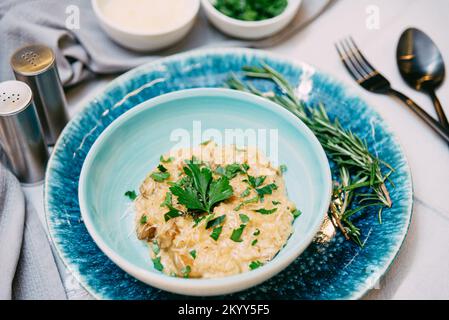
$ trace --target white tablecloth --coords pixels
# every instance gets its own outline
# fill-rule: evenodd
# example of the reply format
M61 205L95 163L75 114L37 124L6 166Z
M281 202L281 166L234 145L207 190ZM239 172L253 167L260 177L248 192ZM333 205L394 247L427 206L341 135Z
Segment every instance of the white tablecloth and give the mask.
M348 35L353 36L374 65L388 77L395 87L410 96L429 112L434 114L432 104L426 96L411 89L403 82L398 72L395 60L396 45L400 34L409 26L418 27L430 35L439 46L445 59L449 64L449 42L446 37L449 26L449 0L339 0L332 7L310 26L285 43L269 50L292 59L303 60L339 78L353 88L354 92L370 103L387 121L402 143L411 168L414 182L415 201L413 218L405 244L389 271L382 279L376 288L366 295L365 299L449 299L449 251L446 246L449 242L449 210L446 203L449 195L449 147L401 104L387 97L373 95L356 86L341 64L334 48L334 42ZM68 91L69 113L73 115L85 106L86 102L104 87L112 78L103 78ZM26 188L26 193L37 209L44 224L43 187ZM88 294L83 291L71 275L67 272L65 278L65 284L70 298L89 298ZM439 91L441 102L449 113L449 80ZM379 18L377 22L376 12Z

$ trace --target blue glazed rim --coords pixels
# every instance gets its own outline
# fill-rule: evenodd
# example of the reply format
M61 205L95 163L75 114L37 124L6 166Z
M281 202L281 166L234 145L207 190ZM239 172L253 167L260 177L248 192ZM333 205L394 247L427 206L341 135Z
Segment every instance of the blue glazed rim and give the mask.
M155 71L164 64L179 62L191 58L204 58L216 56L234 55L238 57L247 57L256 56L260 59L272 60L285 65L289 65L299 69L311 66L305 63L284 58L278 55L257 50L249 49L233 49L220 48L216 49L204 49L178 54L143 65L120 76L107 85L101 94L89 102L87 107L80 111L64 129L54 148L47 167L44 189L44 203L46 214L46 219L50 237L58 253L66 267L81 285L93 296L98 299L110 299L106 295L98 293L96 289L88 284L79 271L72 267L68 257L55 238L56 226L51 219L49 200L53 191L50 187L50 178L58 164L55 155L56 151L63 149L62 142L62 137L69 135L72 131L76 131L76 126L89 112L97 100L105 99L108 92L124 83L129 83L134 78L147 72ZM407 182L404 194L407 201L403 214L407 215L402 228L395 236L395 243L390 247L388 256L380 269L376 272L366 277L364 284L360 285L349 294L337 298L342 299L361 299L388 270L397 256L401 248L409 229L413 210L413 187L410 169L402 147L398 139L393 133L388 125L375 110L370 107L361 99L352 93L351 89L340 81L322 72L318 68L312 67L316 72L334 85L337 90L341 90L347 99L356 99L364 104L366 108L365 112L376 119L382 126L383 131L394 143L405 167L404 176ZM139 92L140 88L125 95L122 101Z

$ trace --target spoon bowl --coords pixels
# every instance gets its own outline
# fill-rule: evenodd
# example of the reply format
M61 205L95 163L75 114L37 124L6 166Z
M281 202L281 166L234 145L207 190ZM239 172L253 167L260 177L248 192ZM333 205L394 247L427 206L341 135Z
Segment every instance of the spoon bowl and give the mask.
M445 66L443 58L439 49L429 36L420 30L413 28L409 28L404 32L400 38L397 49L397 62L402 77L412 88L427 93L433 101L440 123L447 128L449 128L449 124L446 116L440 102L437 97L435 91L444 82L445 76Z

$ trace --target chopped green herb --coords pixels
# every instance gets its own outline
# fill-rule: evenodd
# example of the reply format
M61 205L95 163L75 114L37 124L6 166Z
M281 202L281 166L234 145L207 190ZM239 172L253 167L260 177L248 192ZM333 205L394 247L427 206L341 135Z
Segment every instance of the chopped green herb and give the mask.
M182 272L184 278L189 278L190 273L191 271L191 267L188 265L180 271Z
M172 206L172 194L169 192L167 192L165 196L165 198L163 202L162 202L160 206L163 207L168 207Z
M241 166L241 165L236 163L234 164L233 164L226 166L225 171L225 173L228 178L228 179L232 179L238 175L240 173L244 173L244 171Z
M259 201L259 197L257 196L248 200L244 201L238 205L238 206L233 209L236 211L238 211L244 206L251 203L257 203Z
M160 252L160 248L156 240L155 239L152 243L152 247L153 253L157 256Z
M278 205L282 203L278 201L277 201L272 201L273 206L274 205Z
M251 245L253 246L257 244L258 240L256 239L252 241Z
M216 241L217 241L222 231L223 226L218 227L214 228L210 236L210 237Z
M189 253L192 257L194 259L196 259L196 250L191 250Z
M239 215L241 222L245 224L249 222L250 219L247 215L243 214L239 214Z
M221 175L225 175L226 173L225 169L223 167L219 166L215 169L215 173Z
M265 195L271 195L273 191L273 190L277 190L277 188L278 188L276 184L273 183L258 189L255 190L262 199Z
M220 216L207 222L206 227L206 229L212 228L218 226L222 224L226 217L227 216L224 215Z
M288 4L288 0L216 0L214 3L215 8L225 15L232 18L247 21L258 21L272 18L281 14L286 8Z
M194 222L195 222L193 226L193 227L197 227L200 222L206 218L207 217L203 215L203 216L198 217L194 217Z
M243 240L241 238L243 232L246 226L245 224L241 224L239 228L233 230L233 231L230 238L232 240L235 242L242 242Z
M160 257L156 257L158 258L152 259L152 260L154 268L159 271L162 271L164 268L161 262L161 258Z
M125 194L123 194L131 200L134 201L137 197L137 195L135 191L134 190L130 191L125 192Z
M158 167L159 171L162 172L167 172L167 169L161 164L159 164Z
M287 172L288 169L286 165L284 164L282 165L280 165L279 169L281 173L283 173Z
M246 188L241 194L240 197L244 198L250 195L250 188Z
M256 261L252 261L249 265L249 268L252 270L256 269L262 266L264 264L257 260Z
M147 223L147 217L146 215L142 215L140 219L140 224L143 225Z
M258 236L260 234L260 230L259 229L255 229L257 230L253 233L254 236Z
M248 175L248 182L252 188L257 188L262 185L267 177L265 176L264 176L255 177Z
M164 216L165 221L167 221L173 218L176 218L182 215L182 212L179 210L175 208L170 206L170 209Z
M302 213L300 210L296 209L291 212L294 218L295 219L299 217Z
M207 145L214 140L210 139L208 140L207 140L201 143L201 145L205 146L203 145Z
M157 182L162 182L166 180L170 177L170 173L168 172L155 172L151 174L151 177Z
M247 172L250 168L250 166L246 163L244 163L241 165L243 170L244 170L245 173L247 173Z
M165 163L169 163L173 161L174 159L174 157L170 157L166 159L164 159L164 158L161 154L160 161L160 162Z
M224 176L217 179L213 179L211 170L207 167L199 168L201 167L192 160L183 168L187 176L191 178L185 186L175 185L169 188L171 192L178 197L178 202L186 206L190 211L197 212L204 212L211 213L217 204L229 198L233 195L233 190L229 183L229 179Z
M264 215L268 215L272 214L277 211L277 208L270 209L266 209L262 208L254 211L260 213Z

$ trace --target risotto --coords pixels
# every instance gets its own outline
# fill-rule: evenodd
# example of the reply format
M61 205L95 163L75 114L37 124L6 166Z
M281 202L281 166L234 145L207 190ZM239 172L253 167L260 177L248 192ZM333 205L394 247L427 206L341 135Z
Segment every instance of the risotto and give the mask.
M156 269L172 276L191 278L212 278L228 276L255 269L272 260L286 243L293 230L292 223L300 213L288 198L282 173L287 169L283 166L277 168L273 167L262 152L254 148L240 149L234 146L220 147L210 141L192 149L179 149L161 157L159 165L147 177L140 186L139 194L135 200L136 218L136 229L138 238L149 243L151 258Z

